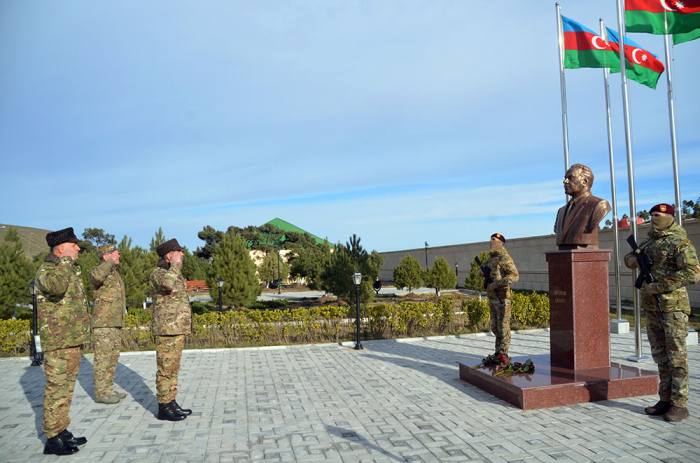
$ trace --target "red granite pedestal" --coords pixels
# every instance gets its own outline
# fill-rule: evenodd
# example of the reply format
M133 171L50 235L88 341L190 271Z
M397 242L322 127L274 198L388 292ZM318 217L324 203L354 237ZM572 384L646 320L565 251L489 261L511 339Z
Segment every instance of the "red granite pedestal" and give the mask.
M550 318L550 355L539 355L530 357L535 365L535 373L526 375L520 374L493 377L493 367L472 368L480 362L463 363L458 362L461 379L523 409L533 409L626 397L658 394L658 373L610 362L608 276L609 250L583 250L552 251L545 253L549 268ZM512 359L523 363L528 357Z

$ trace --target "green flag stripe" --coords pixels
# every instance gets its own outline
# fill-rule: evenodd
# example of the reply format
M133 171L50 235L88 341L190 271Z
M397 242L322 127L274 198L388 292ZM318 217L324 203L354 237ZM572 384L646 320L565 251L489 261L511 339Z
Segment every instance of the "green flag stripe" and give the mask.
M688 42L700 38L700 27L692 32L680 34L673 34L673 41L674 45L679 45L677 44Z
M592 68L603 68L620 69L620 62L619 55L610 50L567 50L565 54L565 69Z
M637 32L657 34L673 34L690 32L700 27L700 13L681 14L677 13L652 13L647 11L635 10L635 11L625 11L626 26L627 32ZM668 32L666 29L666 21L668 21Z

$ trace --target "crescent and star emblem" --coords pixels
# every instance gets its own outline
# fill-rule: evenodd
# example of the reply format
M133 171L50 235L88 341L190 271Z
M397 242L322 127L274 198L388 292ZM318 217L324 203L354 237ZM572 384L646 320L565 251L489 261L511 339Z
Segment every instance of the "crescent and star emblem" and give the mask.
M632 58L634 62L638 64L642 64L641 61L639 61L635 55L637 52L641 52L642 51L640 48L636 48L632 53Z
M598 39L600 39L602 42L602 38L599 36L593 36L591 41L593 46L597 49L601 49L600 50L608 48L608 45L603 42L603 45L605 46L599 46L596 41Z
M663 8L668 11L677 11L667 5L666 0L660 0L660 3Z

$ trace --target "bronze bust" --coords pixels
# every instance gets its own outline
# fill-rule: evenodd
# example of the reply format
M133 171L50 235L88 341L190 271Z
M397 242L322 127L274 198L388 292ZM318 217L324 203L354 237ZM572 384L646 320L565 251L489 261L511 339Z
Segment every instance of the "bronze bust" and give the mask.
M581 164L574 164L567 171L563 182L566 194L571 196L570 201L558 210L554 228L556 236L556 244L559 250L578 249L598 249L599 239L598 234L600 221L612 210L610 204L604 199L593 196L590 191L593 183L594 177L590 168Z

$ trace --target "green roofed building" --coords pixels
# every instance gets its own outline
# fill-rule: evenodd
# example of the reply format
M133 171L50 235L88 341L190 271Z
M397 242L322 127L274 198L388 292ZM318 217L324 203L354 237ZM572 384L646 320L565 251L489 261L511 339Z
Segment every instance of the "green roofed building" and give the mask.
M319 244L327 240L321 238L286 221L279 218L275 218L262 225L270 224L274 226L279 229L285 232L297 232L303 234L305 233L309 235ZM329 243L330 247L334 249L335 244ZM283 236L283 241L285 238Z

